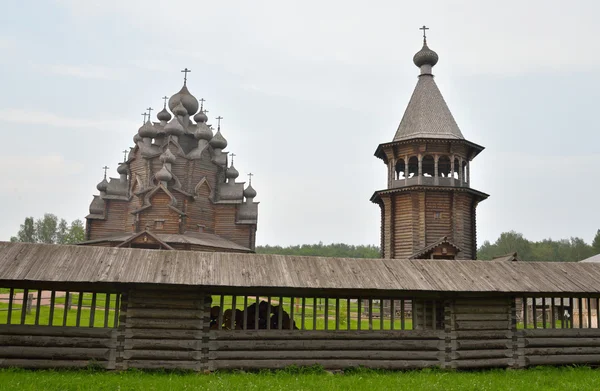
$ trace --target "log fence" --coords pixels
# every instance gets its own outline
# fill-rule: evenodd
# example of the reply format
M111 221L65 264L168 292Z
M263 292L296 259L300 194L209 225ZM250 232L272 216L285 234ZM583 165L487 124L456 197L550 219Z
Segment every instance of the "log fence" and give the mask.
M12 288L0 290L0 363L0 367L14 366L35 368L86 367L91 365L113 370L158 368L209 371L225 369L269 369L295 365L319 364L329 369L340 369L359 365L372 368L403 369L435 367L460 369L490 367L521 368L535 365L600 364L600 330L597 319L599 297L559 297L498 295L491 297L419 297L335 295L303 295L272 291L238 295L217 294L192 287L167 288L130 285L118 292L88 291L72 287L63 290ZM69 297L72 309L68 311Z

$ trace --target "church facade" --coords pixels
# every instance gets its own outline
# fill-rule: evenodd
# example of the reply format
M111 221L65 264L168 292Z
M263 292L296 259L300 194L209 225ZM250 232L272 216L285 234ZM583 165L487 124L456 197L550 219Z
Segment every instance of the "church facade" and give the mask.
M157 121L151 121L150 114L133 138L135 144L118 167L119 178L105 178L96 186L100 194L93 197L86 220L86 241L81 245L232 252L254 252L258 213L258 202L253 201L257 194L250 183L244 189L245 183L236 181L239 174L225 149L228 143L221 133L220 119L216 133L207 122L208 118L203 108L203 98L200 103L187 89L187 68L183 88L168 99L168 111L166 97L164 107L157 115Z
M379 204L381 211L381 250L383 258L420 259L476 259L476 206L489 196L472 188L470 177L470 163L484 148L465 139L451 113L434 80L432 69L438 61L438 55L428 47L425 36L422 49L414 55L413 61L420 70L418 82L392 141L379 145L375 153L387 166L387 188L374 193L370 201Z

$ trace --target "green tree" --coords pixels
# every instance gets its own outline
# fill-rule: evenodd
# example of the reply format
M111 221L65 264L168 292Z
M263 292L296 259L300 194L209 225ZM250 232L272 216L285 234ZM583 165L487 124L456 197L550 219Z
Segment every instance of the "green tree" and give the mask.
M10 238L11 242L25 242L55 244L73 244L81 242L85 239L85 229L82 221L78 219L73 221L69 224L65 219L58 219L55 215L47 213L43 218L35 220L33 217L27 217L21 225L17 235Z
M33 217L26 217L24 223L22 223L16 237L14 236L9 239L13 242L17 241L20 242L29 242L33 243L37 241L37 237L36 232L35 225Z
M594 251L595 254L600 254L600 229L598 229L594 238L592 242L592 247Z

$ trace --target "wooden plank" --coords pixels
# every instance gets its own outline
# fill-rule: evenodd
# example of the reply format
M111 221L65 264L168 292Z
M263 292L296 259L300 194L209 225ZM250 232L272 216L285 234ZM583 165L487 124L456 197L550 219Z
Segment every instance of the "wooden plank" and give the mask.
M232 351L245 350L353 350L365 349L368 345L369 350L437 350L445 348L444 341L430 340L244 340L234 341L212 340L209 343L209 350L228 350Z
M583 312L582 299L580 296L577 300L579 312L579 328L583 328Z
M329 299L327 296L325 299L324 324L324 329L327 330L329 329L328 325L329 315Z
M96 328L92 329L86 328L80 328L65 326L57 326L51 327L45 326L23 325L0 325L0 335L21 335L58 336L102 338L110 338L115 329Z
M497 330L508 329L508 320L506 321L456 321L456 330Z
M578 355L593 354L600 355L600 346L596 347L545 347L529 348L525 348L525 353L527 356L544 355Z
M34 325L39 325L40 312L41 306L42 294L42 290L38 290L37 292L36 311Z
M220 295L220 300L218 318L218 329L221 330L222 328L223 323L224 303L224 295Z
M297 351L283 350L268 350L248 351L244 350L222 351L213 351L209 352L209 359L222 360L253 360L276 359L288 360L293 359L321 359L325 360L338 359L390 360L435 360L440 358L440 351L397 351L365 350L301 350Z
M108 338L91 338L73 337L41 336L17 335L0 335L0 346L23 346L38 347L42 348L47 347L65 347L88 348L113 348L117 346L115 340Z
M92 305L90 309L90 321L88 325L90 327L94 327L94 321L96 317L96 292L95 292L93 293L92 294Z
M509 321L509 313L501 314L480 314L482 313L475 314L456 314L455 317L457 321Z
M373 330L373 300L374 299L370 298L368 300L368 318L369 330Z
M160 350L148 349L150 350L125 350L123 354L123 358L127 360L195 360L200 358L201 352L195 351L182 351Z
M24 289L22 299L22 304L20 320L20 324L24 326L26 318L27 313L28 301L29 290L28 289Z
M249 329L248 328L248 313L247 309L248 305L248 296L246 295L244 296L243 311L243 325L242 329L245 330ZM257 301L256 306L257 308L259 304L259 303Z
M77 311L76 318L76 327L80 327L81 316L81 312L83 300L83 292L79 292L78 295Z
M236 302L237 296L233 295L235 296L232 296L232 306L231 310L232 312L229 326L231 330L234 330L235 329L235 325L236 315L235 317L236 309Z
M384 326L384 299L380 299L379 302L380 306L380 330L382 330L384 329L383 324Z
M512 340L508 339L500 339L496 340L492 339L493 340L461 340L457 341L456 346L456 350L480 350L501 349L505 349L512 348Z
M524 342L526 347L581 347L596 346L600 347L600 338L594 338L576 337L574 338L525 338Z
M458 369L467 368L483 368L502 367L506 367L510 365L512 358L496 358L494 359L482 359L462 360L458 360L453 362L453 367Z
M545 329L547 325L546 326L547 320L546 301L546 297L542 297L542 320L543 328Z
M549 329L545 330L521 330L521 331L525 337L535 338L538 337L557 337L561 338L590 337L600 337L600 330L596 329L567 329L557 329L553 330Z
M351 300L352 299L348 298L346 300L347 307L346 324L346 330L351 330Z
M424 360L337 360L304 359L306 360L215 360L213 363L215 370L224 369L278 369L287 367L292 365L305 366L321 365L326 369L343 369L353 367L359 367L385 369L416 369L432 367L439 365L439 360L432 360L428 361Z
M313 326L312 330L316 330L317 328L317 297L313 298Z
M403 299L401 299L401 330L405 330L405 300ZM413 308L412 306L411 308Z
M63 347L45 347L41 348L36 346L3 346L0 350L0 357L5 358L20 358L43 359L70 360L88 360L92 359L97 360L108 360L110 350L105 348L85 348Z
M260 339L269 340L283 340L287 339L300 340L314 340L318 339L333 340L352 340L357 339L362 340L366 339L415 340L444 340L447 334L442 330L406 330L402 331L398 330L392 331L388 330L380 331L356 330L333 332L321 330L301 332L297 330L292 331L288 330L268 330L247 331L239 330L235 332L211 330L208 333L211 340L235 341L240 340L256 340ZM507 338L506 335L511 333L507 330L502 334L498 334ZM136 329L135 332L147 332L150 330L140 330Z
M452 333L457 339L474 340L500 339L508 339L512 338L512 331L508 330L468 330L464 331L460 330Z
M110 303L111 293L106 293L105 295L105 299L104 318L104 328L109 327L109 323Z
M280 296L279 298L278 311L278 330L282 330L283 326L283 297Z
M289 325L289 329L292 330L294 329L294 323L295 325L294 316L294 312L295 300L297 300L293 297L291 297L290 300L290 311L289 315L290 319Z
M340 330L340 303L339 298L336 298L335 301L335 330L338 331Z
M528 327L528 306L527 297L523 297L522 299L523 303L523 311L524 309L523 317L523 321L524 329L527 329Z
M360 296L357 300L357 312L358 310L357 317L357 330L361 330L362 316L362 299Z
M11 325L13 307L14 293L14 288L10 288L9 295L8 307L7 320L6 324Z
M306 298L304 297L302 297L301 306L301 330L305 330L305 318L306 302Z
M202 339L203 332L198 330L184 330L186 329L178 330L152 329L128 329L123 333L126 339L177 339L181 340L190 339L192 340L197 339Z
M458 314L503 314L507 313L507 307L500 307L496 306L486 307L464 306L455 306L455 313Z
M66 326L67 325L68 315L69 306L70 298L70 292L68 291L66 292L65 293L65 302L63 308L63 313L62 326Z
M41 360L29 359L0 359L0 367L7 368L18 368L41 369L66 368L82 368L89 367L92 361L88 360L51 360L45 359ZM94 361L93 364L103 368L107 368L107 362L99 361Z
M156 300L152 302L139 302L129 305L128 307L133 309L144 308L152 308L159 309L157 308L168 309L180 309L182 310L187 309L191 310L198 309L202 309L204 304L202 300L196 300L184 301L182 300L178 301L168 298L161 300Z
M138 308L136 309L128 309L127 317L142 319L140 318L153 319L179 319L198 320L203 318L204 314L203 310L199 310L163 309Z
M142 350L158 350L181 351L193 351L201 349L202 340L166 340L144 339L126 339L124 345L125 350L133 350L137 349Z
M507 358L513 358L513 353L512 349L486 349L484 350L465 350L453 352L452 356L454 360L479 359L484 359Z
M172 360L174 361L156 360L134 360L130 359L132 360L127 360L127 368L144 369L162 369L185 370L197 370L199 366L199 361Z
M271 329L270 325L271 309L271 298L269 295L267 298L267 322L266 327L267 325L267 330L269 330Z
M392 297L392 299L390 299L390 330L394 330L395 314L395 309L394 307L395 301Z
M136 328L149 329L153 328L158 329L202 329L203 327L202 323L197 320L177 319L162 319L132 318L127 320L126 328Z
M595 364L600 363L600 355L594 354L590 355L555 355L533 356L529 356L525 357L526 363L528 365L563 365L586 364Z

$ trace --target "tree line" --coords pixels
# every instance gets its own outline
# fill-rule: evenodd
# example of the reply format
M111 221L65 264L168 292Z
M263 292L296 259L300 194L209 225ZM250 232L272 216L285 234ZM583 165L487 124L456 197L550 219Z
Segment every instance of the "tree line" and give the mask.
M83 222L79 219L74 220L70 224L64 219L60 219L54 214L47 213L41 218L35 219L32 217L26 217L24 221L16 235L10 238L10 242L26 242L35 243L58 244L73 244L81 242L85 240L85 234Z
M529 241L520 233L513 231L503 232L495 242L486 241L478 248L478 259L489 260L511 253L517 252L520 259L524 261L537 261L576 262L600 253L600 229L598 229L591 244L586 243L582 238L574 237L559 240L545 239L541 241ZM64 219L60 219L54 214L47 213L41 218L26 217L16 236L10 237L10 241L57 244L72 244L84 241L85 235L83 222L77 219L69 223ZM258 254L269 254L353 258L380 258L380 247L373 245L350 245L341 243L324 244L320 242L316 244L308 244L289 246L267 245L255 247Z
M478 259L487 260L514 252L517 252L520 259L524 261L544 261L567 262L577 262L600 253L600 228L596 234L591 244L587 244L582 238L574 237L558 240L546 239L539 241L529 241L520 233L512 231L502 233L497 240L493 243L485 241L478 250Z

